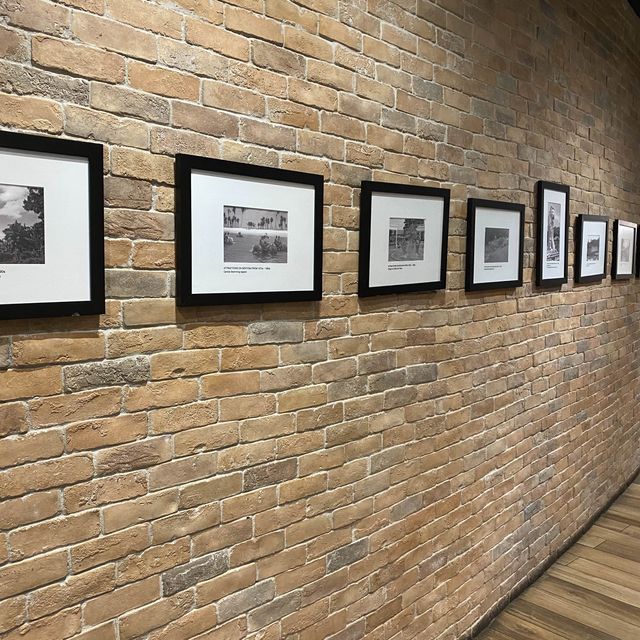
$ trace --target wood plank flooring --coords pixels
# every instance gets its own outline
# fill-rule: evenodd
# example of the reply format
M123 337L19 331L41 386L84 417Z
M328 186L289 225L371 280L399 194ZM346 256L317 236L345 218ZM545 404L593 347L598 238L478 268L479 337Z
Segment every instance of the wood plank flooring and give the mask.
M477 639L486 640L640 640L640 476L597 521L594 526L531 586L504 610Z

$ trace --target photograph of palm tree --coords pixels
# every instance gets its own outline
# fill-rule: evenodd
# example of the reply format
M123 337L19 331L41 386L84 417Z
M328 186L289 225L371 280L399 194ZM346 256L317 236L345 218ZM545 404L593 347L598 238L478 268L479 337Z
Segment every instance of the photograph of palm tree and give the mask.
M233 206L223 206L224 224L224 263L288 263L288 248L287 244L288 230L288 212L284 211Z
M28 186L0 184L0 264L45 264L44 210L44 188Z

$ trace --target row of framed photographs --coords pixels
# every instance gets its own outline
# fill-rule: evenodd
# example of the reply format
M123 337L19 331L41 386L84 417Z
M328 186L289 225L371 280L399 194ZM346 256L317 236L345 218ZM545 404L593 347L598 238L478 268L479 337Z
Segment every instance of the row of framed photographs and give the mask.
M180 154L176 156L176 300L180 306L314 300L322 297L323 176ZM0 318L95 314L104 312L103 147L97 144L0 131ZM361 296L442 289L446 287L450 193L448 189L365 181L361 189L359 292ZM471 198L468 203L466 289L470 291L521 286L523 273L524 205ZM568 281L569 187L542 181L538 185L537 284L555 286ZM576 282L600 281L606 273L608 222L605 217L582 215L577 218L576 249ZM615 222L613 277L631 278L637 265L637 225L619 220Z

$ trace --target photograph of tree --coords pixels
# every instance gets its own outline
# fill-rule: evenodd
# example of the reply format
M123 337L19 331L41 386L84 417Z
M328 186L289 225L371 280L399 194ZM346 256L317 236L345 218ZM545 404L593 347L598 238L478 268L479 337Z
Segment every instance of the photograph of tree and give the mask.
M485 230L484 253L484 263L505 263L509 261L509 229L505 228L497 228L487 227Z
M389 218L389 235L388 258L389 262L417 260L424 260L425 219L411 218Z
M559 262L560 258L560 239L561 235L560 222L560 218L561 208L559 203L548 202L547 223L546 254L546 260L550 262Z
M44 210L44 189L40 187L0 184L0 264L45 264Z
M630 238L622 238L620 245L620 262L627 263L631 262L631 245L632 243Z
M287 263L288 249L287 245L288 229L288 215L286 211L262 209L233 206L223 206L224 224L224 263Z
M594 235L588 237L587 243L586 262L595 262L599 260L600 254L600 236Z

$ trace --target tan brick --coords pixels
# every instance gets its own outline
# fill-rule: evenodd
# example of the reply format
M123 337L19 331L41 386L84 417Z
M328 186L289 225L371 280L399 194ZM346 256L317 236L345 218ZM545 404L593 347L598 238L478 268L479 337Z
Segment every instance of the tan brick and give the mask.
M0 56L6 60L24 61L28 60L27 38L19 32L4 28L0 28Z
M179 13L138 0L108 0L109 15L114 19L144 30L180 39L182 35L182 20Z
M164 488L169 486L182 485L203 478L209 477L217 468L217 453L203 453L201 452L194 456L186 457L171 461L157 467L149 472L149 484L150 490L155 490Z
M67 555L64 550L5 566L0 568L0 598L6 598L63 579L67 574Z
M169 460L171 456L170 442L168 437L160 437L122 445L99 451L94 456L97 475L105 475L124 472L153 466Z
M104 358L104 336L100 333L69 333L65 334L50 334L43 336L32 337L20 336L13 339L13 357L15 366L20 366L44 364L58 364Z
M152 539L154 544L160 544L215 527L220 521L220 507L218 503L213 503L204 505L188 510L157 520L152 523Z
M128 499L143 495L147 492L147 478L143 471L93 480L89 482L77 484L64 490L64 503L67 512L74 512Z
M232 371L258 369L274 367L278 365L278 350L276 346L268 345L263 346L251 346L235 348L227 348L222 350L221 357L221 371Z
M231 398L224 398L220 400L220 419L226 421L237 420L272 414L276 409L276 396L262 394L250 396L242 396Z
M197 598L198 606L205 605L255 584L256 580L256 572L255 565L251 565L229 571L225 574L208 581L203 582L197 585Z
M92 626L128 611L147 604L160 597L160 580L156 577L151 577L145 580L119 588L112 592L97 597L86 602L84 606L84 619L85 623Z
M75 635L80 631L82 624L81 607L76 607L68 609L50 617L28 623L6 637L9 638L18 638L21 636L27 636L31 639L36 640L48 640L53 637L68 638Z
M185 332L185 348L202 348L238 345L246 344L247 340L247 331L245 327L229 325L204 325L202 326L189 327Z
M131 613L122 616L119 623L119 632L121 640L132 640L156 629L163 628L173 621L186 615L192 609L194 597L190 591L185 591L168 598L164 598L158 601Z
M174 436L174 448L176 456L183 456L205 451L214 451L230 445L238 444L238 422L229 422L227 423L220 423L200 428L189 429L185 431L178 433Z
M53 134L63 132L63 115L61 107L53 101L27 96L15 96L0 94L0 124L7 126Z
M149 544L148 525L139 525L129 529L82 543L72 548L70 552L72 572L78 573L108 562L124 558L135 552L145 549ZM65 555L65 568L66 566L66 553Z
M281 412L293 411L304 408L324 404L327 400L327 389L325 385L316 385L314 386L287 391L278 394L278 410Z
M150 182L156 182L168 184L173 184L174 174L173 160L165 156L147 153L142 151L121 147L111 148L111 171L113 175L144 180Z
M130 556L119 562L117 566L118 583L123 584L134 582L182 564L187 563L190 557L190 539L186 537L161 546L151 547L140 554Z
M198 392L198 385L196 381L179 379L170 381L154 383L149 383L142 387L137 387L129 388L126 393L125 402L125 406L128 411L137 411L182 404L193 402L197 400Z
M202 101L204 105L227 111L232 111L242 113L249 115L262 116L265 114L265 100L263 96L258 93L241 88L229 85L221 82L205 81L203 85Z
M230 522L246 516L252 514L274 507L277 504L276 487L269 487L228 498L222 501L222 522Z
M41 0L35 0L27 4L20 2L7 2L3 7L3 13L8 19L9 23L32 31L49 33L56 35L61 35L65 32L69 25L71 12L66 8Z
M162 269L166 270L175 268L175 250L174 245L169 243L140 241L134 245L133 260L133 267L139 269Z
M106 239L105 244L105 265L107 268L114 267L129 267L132 248L132 244L130 240L124 239L117 240L111 239Z
M164 124L168 124L170 111L169 103L166 99L119 86L97 83L92 83L91 90L91 107L98 110ZM125 204L121 206L135 207Z
M32 39L32 57L35 64L45 68L69 73L77 76L104 81L110 83L121 83L125 77L125 63L123 57L114 53L105 52L95 48L83 45L41 36L37 36Z
M201 389L202 397L207 398L255 393L260 390L260 373L256 371L251 372L225 373L218 373L211 375L203 376L201 380Z
M101 448L134 441L143 438L147 433L147 416L143 413L131 415L124 415L71 424L66 430L67 451L82 451Z
M102 389L93 390L41 399L34 399L29 402L30 413L32 424L39 426L45 426L102 417L119 413L121 404L121 389L116 387L110 387Z
M157 60L157 51L156 40L152 35L105 18L85 13L76 12L73 17L72 26L73 33L83 42L136 58L152 61Z
M218 418L218 404L216 400L208 401L156 410L150 413L152 429L152 433L174 433L196 427L209 425L217 422Z
M47 492L37 493L13 500L4 500L0 505L0 530L14 529L18 527L54 517L60 513L61 509L60 493L57 491L51 491Z
M26 609L26 597L22 596L5 600L0 603L0 632L8 631L20 625L25 621L27 616Z
M36 491L72 484L93 477L93 465L91 459L86 456L75 456L25 465L6 471L0 472L0 497L4 498L18 496Z
M58 457L64 450L64 443L61 431L48 431L46 432L34 433L12 437L4 440L0 452L0 467L11 467L38 460Z
M163 325L176 323L176 312L175 301L172 299L147 299L143 300L129 300L124 303L123 312L125 326L134 327L150 325Z
M148 125L145 123L123 118L110 114L72 105L65 105L65 132L70 135L81 138L96 139L114 144L119 144L139 148L149 148L149 138Z
M176 327L157 328L117 331L110 332L107 337L107 347L109 358L115 358L135 354L178 349L182 344L182 330Z
M198 376L217 371L219 367L219 355L220 353L218 349L194 349L187 351L171 352L156 354L151 357L151 374L153 379L161 379L194 376Z
M236 7L227 7L225 14L225 24L228 29L250 36L253 36L261 39L278 43L283 43L282 25L279 22Z
M211 136L237 138L238 136L239 125L238 118L234 115L221 113L213 108L199 106L181 102L175 102L173 106L172 120L172 124L176 127L206 134Z
M26 409L24 403L5 403L0 406L0 438L9 435L13 435L27 431L28 427Z
M24 529L19 530L10 534L10 539L12 550L12 554L15 559L20 559L45 552L58 546L74 544L97 536L100 532L100 519L98 511L94 511L71 516L67 516L62 519L40 523Z
M215 51L229 57L245 61L249 60L249 41L245 38L236 35L220 27L209 24L200 20L186 19L186 40L188 43L204 47Z

